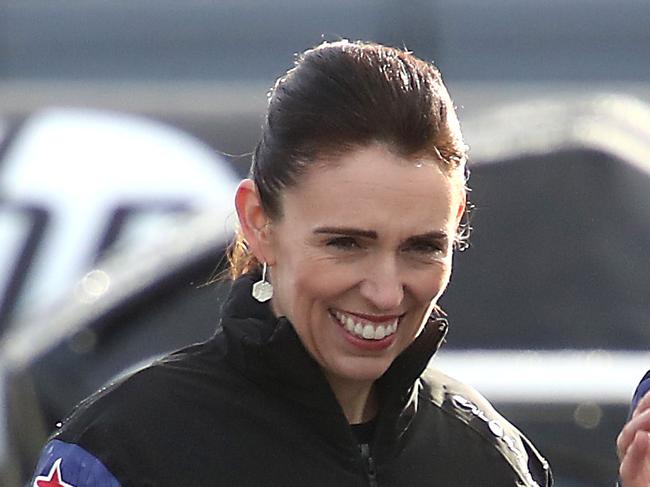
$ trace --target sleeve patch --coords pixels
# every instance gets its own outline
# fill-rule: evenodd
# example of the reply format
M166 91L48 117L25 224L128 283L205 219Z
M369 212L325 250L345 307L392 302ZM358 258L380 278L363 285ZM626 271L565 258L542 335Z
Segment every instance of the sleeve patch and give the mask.
M29 486L34 487L120 487L120 484L102 462L84 449L77 445L63 442L59 440L52 440L44 448L39 459L33 479Z

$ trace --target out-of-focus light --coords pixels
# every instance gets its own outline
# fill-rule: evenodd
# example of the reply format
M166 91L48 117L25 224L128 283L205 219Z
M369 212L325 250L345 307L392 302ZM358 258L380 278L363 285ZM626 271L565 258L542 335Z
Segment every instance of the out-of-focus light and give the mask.
M85 303L91 303L95 301L107 292L110 287L111 280L109 275L104 271L100 269L94 269L86 274L79 282L76 288L76 296L79 301Z
M601 407L595 403L582 403L577 406L573 414L575 423L582 428L587 429L594 429L598 427L603 417L603 412Z

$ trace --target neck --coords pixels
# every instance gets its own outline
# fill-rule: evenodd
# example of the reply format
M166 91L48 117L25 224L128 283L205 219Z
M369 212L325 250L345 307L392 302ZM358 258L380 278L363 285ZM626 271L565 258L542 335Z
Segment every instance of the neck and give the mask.
M338 401L342 408L347 420L351 424L355 424L367 422L371 420L376 416L378 408L376 393L374 387L374 381L353 381L326 374L327 379Z

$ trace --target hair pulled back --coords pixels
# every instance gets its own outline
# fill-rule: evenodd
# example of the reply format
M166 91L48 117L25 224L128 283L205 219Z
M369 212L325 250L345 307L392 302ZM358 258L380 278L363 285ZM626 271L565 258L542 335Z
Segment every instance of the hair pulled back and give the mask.
M316 161L331 158L374 143L383 143L398 155L407 158L429 157L438 160L442 167L451 174L457 170L461 187L464 187L466 151L456 114L439 72L432 64L422 61L408 52L374 43L344 41L327 42L306 51L297 58L295 66L277 81L269 93L267 110L261 137L253 155L250 176L255 182L264 209L271 220L281 217L281 195L283 190L296 184L300 175ZM238 233L229 251L230 275L235 278L255 268L259 263L249 250L242 233Z

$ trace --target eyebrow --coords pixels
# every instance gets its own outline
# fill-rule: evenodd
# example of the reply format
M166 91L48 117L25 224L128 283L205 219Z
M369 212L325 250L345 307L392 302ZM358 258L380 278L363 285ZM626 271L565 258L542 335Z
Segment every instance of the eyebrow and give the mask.
M313 233L318 234L325 234L340 235L361 237L375 240L379 237L376 231L359 229L360 228L348 227L319 227L314 229ZM428 240L440 240L442 239L447 240L448 236L446 232L442 231L432 231L421 234L411 236L406 239L407 241Z
M378 235L376 231L367 230L351 227L319 227L314 229L313 233L318 234L329 234L362 237L372 239L377 239Z

